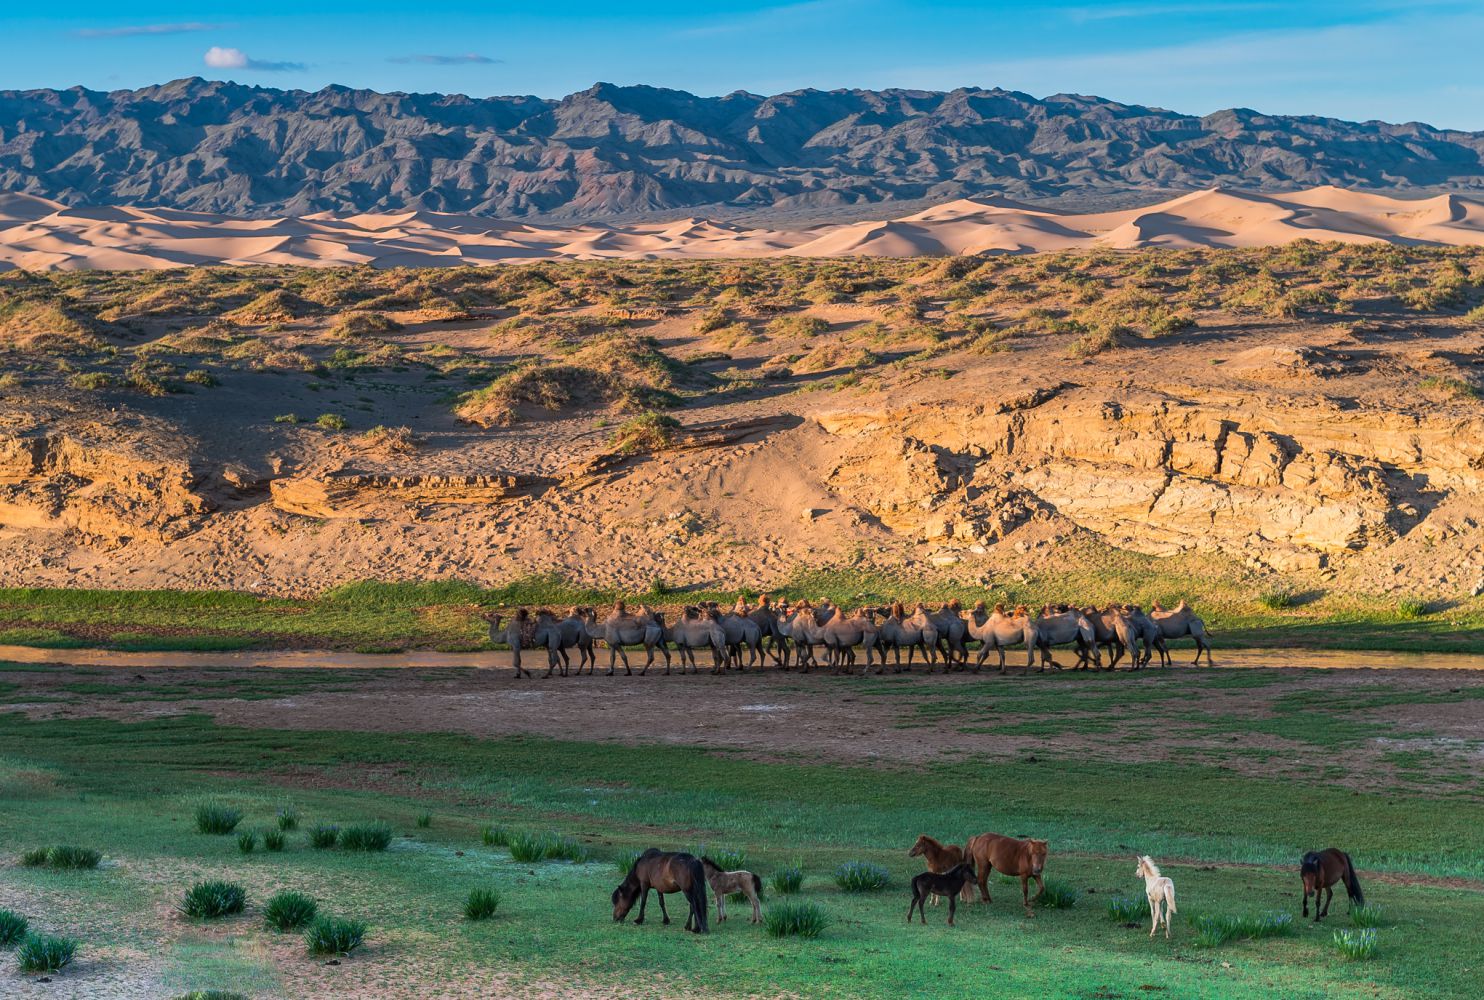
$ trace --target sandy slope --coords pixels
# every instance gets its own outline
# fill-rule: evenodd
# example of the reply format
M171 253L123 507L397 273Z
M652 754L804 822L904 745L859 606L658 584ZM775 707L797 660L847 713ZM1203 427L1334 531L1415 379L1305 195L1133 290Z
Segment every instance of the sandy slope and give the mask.
M70 208L26 194L0 194L0 269L163 268L202 264L260 264L436 266L553 259L644 258L658 257L885 256L1042 252L1068 249L1276 245L1298 240L1484 245L1484 202L1453 194L1414 200L1323 187L1286 194L1265 194L1220 190L1199 191L1144 208L1080 215L1043 210L1002 199L958 200L900 218L788 231L750 228L695 218L611 227L544 227L469 216L418 212L248 220L182 211L117 207Z

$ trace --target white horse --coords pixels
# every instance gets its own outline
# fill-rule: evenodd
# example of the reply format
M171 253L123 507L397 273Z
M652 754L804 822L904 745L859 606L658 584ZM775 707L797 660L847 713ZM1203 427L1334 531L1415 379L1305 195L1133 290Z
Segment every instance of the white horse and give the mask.
M742 893L750 900L753 911L752 923L760 923L762 918L758 897L762 887L761 879L755 874L747 870L724 871L710 859L703 857L702 862L707 880L715 896L717 911L717 923L726 921L725 906L725 897L734 892Z
M1146 885L1146 894L1151 911L1152 921L1150 937L1154 937L1159 924L1163 920L1166 938L1170 937L1170 915L1176 912L1174 885L1170 878L1162 876L1158 868L1149 856L1139 856L1136 874L1144 878Z

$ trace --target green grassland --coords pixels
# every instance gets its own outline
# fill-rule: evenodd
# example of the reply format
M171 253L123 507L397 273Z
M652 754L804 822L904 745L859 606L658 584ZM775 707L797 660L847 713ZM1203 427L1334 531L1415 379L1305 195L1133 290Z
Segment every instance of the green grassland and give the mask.
M56 978L77 988L157 954L154 976L169 990L232 988L263 997L311 995L426 996L436 988L522 995L558 982L601 996L628 986L644 996L1429 997L1475 997L1484 951L1484 809L1476 777L1443 766L1443 751L1413 750L1368 774L1360 749L1389 727L1363 721L1397 704L1478 699L1472 680L1460 693L1393 690L1381 676L1342 701L1312 687L1306 670L1217 672L1092 678L1064 675L1003 681L985 698L882 679L852 684L851 697L890 701L910 726L941 717L1010 734L1035 721L1056 749L990 758L941 750L926 764L882 759L868 767L819 758L802 728L797 751L756 759L725 749L418 733L292 731L219 725L199 714L123 723L96 718L0 719L0 895L39 929L80 939L78 965ZM740 850L762 876L794 863L806 871L801 898L823 907L831 922L818 940L775 939L747 923L744 904L704 939L658 923L614 925L607 896L620 877L613 861L649 845ZM993 880L994 903L960 908L957 929L944 926L945 908L929 908L928 927L905 925L906 882L919 868L904 852L920 831L958 840L984 829L1050 839L1048 877L1070 890L1074 905L1022 915L1015 882ZM1333 929L1351 927L1343 894L1319 928L1298 920L1297 857L1333 843L1354 854L1370 901L1384 912L1374 961L1347 961L1332 946ZM307 956L297 938L263 928L262 904L284 887L315 895L323 910L369 922L367 945L335 968ZM1133 872L1134 853L1152 853L1176 882L1180 908L1171 943L1108 915L1109 899L1143 889ZM211 671L172 682L202 698L283 697L359 682L361 671L270 671L227 689ZM195 833L192 809L207 796L245 811L240 829L265 830L285 806L301 818L282 853L240 854L234 837ZM1206 751L1159 761L1137 741L1080 747L1133 715L1153 728L1200 727ZM207 924L171 913L182 891L200 878L229 878L248 889L246 914ZM585 861L518 862L480 837L484 828L573 836L588 851ZM1272 910L1295 914L1292 935L1201 946L1194 923L1200 916L1259 916ZM310 825L386 820L397 834L384 854L310 849ZM98 848L106 858L96 872L18 867L21 851L59 842ZM883 893L845 894L830 879L835 866L856 858L887 866L894 882ZM1234 768L1260 736L1280 736L1307 777ZM494 885L502 900L492 921L465 922L460 909L469 889ZM1241 688L1260 699L1252 714L1202 712L1209 698ZM170 695L100 683L79 694ZM642 741L649 719L614 735ZM14 688L40 667L6 671Z

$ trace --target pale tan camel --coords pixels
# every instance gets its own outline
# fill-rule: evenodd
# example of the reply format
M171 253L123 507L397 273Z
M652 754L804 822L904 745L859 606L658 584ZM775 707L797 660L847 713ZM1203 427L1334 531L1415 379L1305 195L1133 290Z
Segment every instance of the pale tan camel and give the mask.
M1007 612L1003 604L997 604L992 613L986 613L983 601L977 603L966 623L968 635L982 643L974 669L978 672L992 647L999 653L999 672L1003 674L1006 668L1005 648L1024 643L1027 657L1026 668L1031 669L1036 642L1035 632L1028 609L1023 605L1016 608L1013 613Z
M909 649L906 669L910 672L915 651L921 650L930 672L936 661L937 630L931 619L919 604L911 616L907 616L903 604L897 601L888 610L887 616L878 627L883 661L887 650L893 651L895 672L900 673L902 669L900 652L903 647Z
M1188 636L1194 639L1196 646L1196 655L1192 665L1199 665L1202 652L1206 655L1208 666L1213 666L1210 647L1203 620L1196 616L1186 601L1182 599L1174 609L1166 611L1156 601L1150 613L1151 619L1156 623L1165 639L1176 639ZM1170 658L1167 651L1161 650L1162 666L1168 666Z

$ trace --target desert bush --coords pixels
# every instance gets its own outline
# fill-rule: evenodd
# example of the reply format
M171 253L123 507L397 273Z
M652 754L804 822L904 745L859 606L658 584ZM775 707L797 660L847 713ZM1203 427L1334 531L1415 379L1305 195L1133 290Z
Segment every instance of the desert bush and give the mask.
M238 992L210 989L212 990L197 990L176 996L172 1000L250 1000L247 996Z
M1350 911L1350 918L1353 925L1362 928L1376 928L1384 926L1388 922L1383 908L1373 903L1361 906L1355 906Z
M1078 358L1088 358L1122 346L1122 333L1118 327L1100 327L1085 332L1068 346L1068 355Z
M85 353L100 348L105 345L98 332L98 324L90 317L67 309L57 303L32 300L0 301L0 345L7 345L22 351L57 353Z
M269 829L264 831L263 836L263 842L265 850L272 852L280 852L284 850L286 839L285 833L281 830L277 829Z
M205 387L213 387L218 384L216 378L207 371L203 369L193 369L188 371L182 376L183 380L188 383Z
M273 418L273 422L277 424L288 424L293 425L299 423L299 417L295 414L289 413L277 415Z
M1257 600L1260 605L1269 610L1280 610L1290 608L1294 602L1294 593L1288 586L1280 584L1266 589L1259 594Z
M818 904L806 901L786 901L769 906L765 912L763 925L766 932L773 937L796 936L808 939L817 938L829 924L828 915Z
M1337 929L1333 935L1333 946L1344 957L1351 960L1369 960L1375 958L1377 951L1377 932L1375 928L1362 928L1360 929Z
M472 889L464 901L463 912L465 919L472 921L486 920L494 916L500 901L500 896L497 890L492 887Z
M1044 884L1044 890L1040 896L1038 902L1041 906L1052 909L1066 909L1075 906L1078 899L1078 892L1074 887L1062 881L1053 879L1045 879Z
M1419 387L1426 391L1432 392L1453 400L1469 400L1478 399L1484 396L1484 391L1472 383L1458 378L1442 376L1429 376L1419 381Z
M393 838L393 831L386 823L377 823L349 825L340 830L338 841L339 847L345 850L360 851L382 851L387 849Z
M223 318L239 322L256 324L275 322L285 322L310 315L317 311L317 307L296 294L280 287L261 294L241 307L223 314Z
M718 307L701 312L697 317L695 328L695 334L704 335L726 327L730 322L730 315L726 309Z
M890 874L885 868L872 863L861 861L850 861L839 866L834 872L834 880L841 889L848 892L865 892L882 890L890 884Z
M0 948L6 948L13 947L26 937L28 922L24 916L7 909L0 909Z
M308 835L309 841L312 847L320 849L334 848L339 838L340 828L332 824L319 823L310 829Z
M317 904L313 898L303 893L292 891L281 891L270 898L264 909L265 922L268 927L281 932L296 930L307 925L317 914Z
M322 429L332 431L341 431L349 428L349 422L343 415L332 413L325 413L316 418L315 424Z
M394 332L402 329L401 325L383 314L375 312L352 312L346 314L329 329L329 335L350 339Z
M252 831L244 831L238 834L237 841L237 845L240 852L244 854L250 854L254 852L257 846L257 834Z
M804 878L804 871L796 865L790 865L777 870L770 876L769 883L770 888L775 892L782 895L794 894L801 890Z
M1400 617L1407 619L1414 619L1424 617L1428 612L1428 603L1422 599L1410 597L1405 597L1398 600L1397 605L1397 612Z
M19 947L17 954L20 972L31 974L53 974L70 964L75 956L78 945L75 940L59 936L33 935L26 938Z
M184 895L180 908L186 916L202 919L214 919L241 912L245 904L245 893L241 886L221 880L209 880L194 884Z
M1144 920L1151 917L1151 911L1147 897L1142 895L1136 896L1128 896L1118 895L1111 898L1107 907L1109 918L1115 921L1125 923Z
M366 449L387 454L404 455L416 452L419 444L418 440L409 427L403 426L387 427L383 425L377 425L359 436L356 442Z
M101 371L91 371L74 374L67 380L73 388L90 391L96 391L116 386L117 380L111 374Z
M327 916L319 916L311 923L304 937L311 955L348 955L363 943L367 925L363 921Z
M199 804L195 811L195 821L198 832L205 834L224 835L232 832L240 822L243 816L240 810L219 802L209 800Z
M628 455L653 452L665 448L673 442L675 430L682 426L679 420L664 414L652 411L626 421L615 430L610 443L617 453Z
M794 314L776 318L765 327L767 335L774 338L793 340L801 340L818 336L829 330L829 324L821 318L804 314Z

